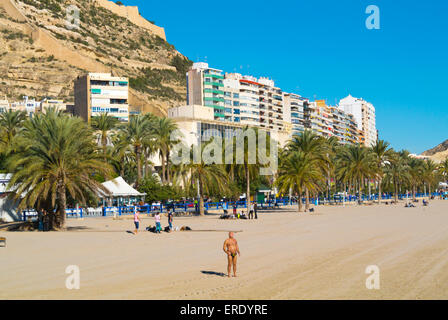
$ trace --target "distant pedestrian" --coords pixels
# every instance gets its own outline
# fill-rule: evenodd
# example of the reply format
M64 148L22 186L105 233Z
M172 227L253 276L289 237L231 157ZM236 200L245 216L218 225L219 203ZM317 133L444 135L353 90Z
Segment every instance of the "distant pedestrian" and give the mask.
M235 203L233 206L233 215L235 219L237 216L237 206Z
M135 228L134 235L137 235L139 227L140 220L139 216L139 212L135 206L134 208L134 220Z
M258 219L257 212L258 206L256 202L254 205L254 211L255 219Z
M169 209L168 214L168 223L170 231L174 230L173 229L173 224L172 226L173 220L173 214Z
M252 203L250 203L249 217L247 218L252 219L253 219L254 213L254 204Z
M43 226L43 218L44 214L43 209L40 209L38 212L38 229L39 231L43 231L44 227Z
M43 223L43 231L49 231L50 227L49 215L46 210L43 210L43 219L42 217Z
M161 233L161 223L160 218L161 220L160 212L157 212L155 215L156 231L156 233Z

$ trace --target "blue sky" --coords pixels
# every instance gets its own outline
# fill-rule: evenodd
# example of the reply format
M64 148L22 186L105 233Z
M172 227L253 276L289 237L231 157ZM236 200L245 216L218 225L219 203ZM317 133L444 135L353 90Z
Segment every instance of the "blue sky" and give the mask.
M165 28L168 41L193 61L206 61L213 67L232 72L270 77L285 91L294 92L311 99L325 99L332 104L351 93L354 97L361 97L375 105L380 138L389 141L394 148L418 153L435 146L448 138L448 107L447 103L448 79L448 0L369 0L312 0L242 1L228 0L224 1L122 0L125 5L138 5L142 16ZM376 5L380 8L381 30L368 30L365 26L365 21L368 16L365 12L368 5Z

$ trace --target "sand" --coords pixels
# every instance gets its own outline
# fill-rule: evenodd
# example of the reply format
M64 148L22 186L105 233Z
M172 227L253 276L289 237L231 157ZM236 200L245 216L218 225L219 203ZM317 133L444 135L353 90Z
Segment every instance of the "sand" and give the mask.
M87 218L83 220L69 220L70 232L0 232L0 236L7 236L7 248L0 247L0 299L316 299L448 299L448 201L434 200L429 207L404 208L402 204L396 206L378 205L371 206L319 207L314 214L297 213L295 208L259 214L259 220L241 220L237 221L219 220L217 216L175 218L175 226L187 225L196 230L210 230L206 231L178 232L158 235L143 231L136 236L126 231L134 229L132 220L114 220L110 218ZM237 279L223 276L226 271L226 257L221 248L228 230L241 231L235 234L241 250ZM68 265L79 265L81 284L80 290L68 290L65 286L66 277L65 270ZM367 290L365 283L368 276L365 272L368 265L378 265L380 272L380 290ZM143 226L154 224L153 219L144 217Z

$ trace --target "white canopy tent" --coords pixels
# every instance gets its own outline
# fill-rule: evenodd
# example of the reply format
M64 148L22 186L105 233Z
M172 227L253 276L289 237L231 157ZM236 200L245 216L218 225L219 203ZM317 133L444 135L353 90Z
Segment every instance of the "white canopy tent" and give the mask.
M103 203L105 199L118 204L116 205L120 205L124 203L130 204L130 201L133 200L142 199L147 193L141 193L132 187L128 184L126 182L122 177L118 177L114 179L103 183L102 184L106 189L110 193L106 193L103 191L99 191L99 197L103 199Z
M0 220L3 220L5 222L9 222L22 220L22 216L17 210L17 203L14 201L8 199L8 196L11 192L7 187L12 177L12 174L0 174Z

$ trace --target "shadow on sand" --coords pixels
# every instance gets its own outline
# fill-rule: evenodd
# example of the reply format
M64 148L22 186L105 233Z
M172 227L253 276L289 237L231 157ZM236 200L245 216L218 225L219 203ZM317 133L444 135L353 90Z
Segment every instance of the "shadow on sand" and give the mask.
M227 277L227 275L225 273L212 271L201 271L202 274L211 275L213 275L221 277Z

